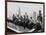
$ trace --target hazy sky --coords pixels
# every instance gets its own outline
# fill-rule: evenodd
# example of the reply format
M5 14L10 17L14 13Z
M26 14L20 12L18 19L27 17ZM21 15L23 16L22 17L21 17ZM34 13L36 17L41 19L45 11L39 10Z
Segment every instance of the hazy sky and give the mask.
M13 14L17 15L16 14L19 12L19 7L20 9L21 14L24 15L26 11L29 17L32 16L33 16L33 12L36 12L38 16L39 9L40 11L41 9L43 15L43 4L39 4L27 3L22 3L12 2L8 2L7 5L7 17L12 19Z

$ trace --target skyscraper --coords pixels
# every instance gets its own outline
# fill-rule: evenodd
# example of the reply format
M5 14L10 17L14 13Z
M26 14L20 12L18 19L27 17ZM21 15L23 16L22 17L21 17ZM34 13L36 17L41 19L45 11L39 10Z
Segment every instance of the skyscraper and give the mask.
M21 15L20 8L19 7L18 14L20 18Z
M33 18L35 24L37 18L36 17L36 12L33 12Z
M18 8L18 12L17 17L20 17L21 15L20 8Z

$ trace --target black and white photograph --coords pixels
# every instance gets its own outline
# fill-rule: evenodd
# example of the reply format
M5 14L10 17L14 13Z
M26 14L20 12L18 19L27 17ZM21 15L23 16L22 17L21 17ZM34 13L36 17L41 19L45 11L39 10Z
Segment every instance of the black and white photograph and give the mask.
M44 10L43 9L44 5L42 4L45 4L41 2L40 4L39 2L37 3L34 2L34 3L29 2L31 3L27 2L11 2L13 1L9 2L11 1L7 2L7 32L10 31L10 32L13 31L11 32L22 33L37 33L44 32L44 21L43 23L44 19L43 18L44 14L43 16L44 12L43 13Z

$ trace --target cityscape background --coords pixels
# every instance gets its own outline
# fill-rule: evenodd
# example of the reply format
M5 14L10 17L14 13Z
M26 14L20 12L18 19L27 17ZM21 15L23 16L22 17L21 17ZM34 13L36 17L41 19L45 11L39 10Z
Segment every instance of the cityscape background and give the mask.
M40 9L43 17L43 5L41 4L36 4L30 3L32 4L26 3L20 3L14 2L16 3L10 2L8 2L7 5L7 17L12 20L12 17L14 13L15 17L18 13L21 14L22 16L26 14L25 13L30 17L31 17L35 20L36 20L39 13L39 11ZM19 12L20 12L21 13L19 13Z

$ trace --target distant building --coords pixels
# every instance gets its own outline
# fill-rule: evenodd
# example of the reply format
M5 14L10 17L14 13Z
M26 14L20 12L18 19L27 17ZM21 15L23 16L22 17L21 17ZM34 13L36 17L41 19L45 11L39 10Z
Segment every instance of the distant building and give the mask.
M37 18L36 17L36 12L33 12L33 19L35 23L36 21Z
M27 12L25 12L25 18L28 18Z
M21 16L20 7L18 11L17 17L20 17Z

